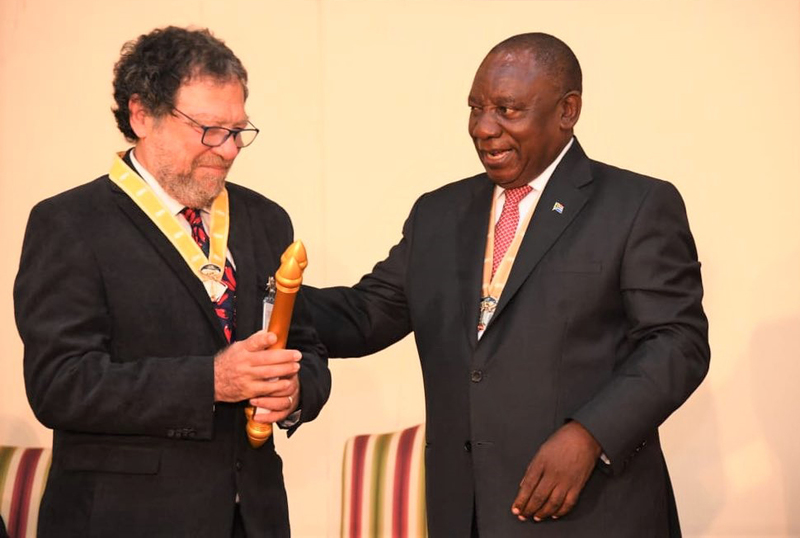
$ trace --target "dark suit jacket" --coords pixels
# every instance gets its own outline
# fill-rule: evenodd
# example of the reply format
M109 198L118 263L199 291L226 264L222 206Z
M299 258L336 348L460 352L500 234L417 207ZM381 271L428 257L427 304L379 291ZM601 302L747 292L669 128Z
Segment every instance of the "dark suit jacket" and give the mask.
M483 173L423 195L414 206L404 228L402 241L353 288L309 290L308 297L321 338L332 356L360 356L381 349L413 330L420 356L426 397L427 524L433 537L469 536L474 501L481 537L559 536L654 537L679 534L677 513L656 429L699 385L708 369L707 321L701 306L702 291L700 268L682 200L673 185L589 160L576 141L555 171L541 197L495 313L480 342L476 339L484 252L494 184ZM590 478L574 511L558 521L520 522L509 511L525 470L541 443L570 418L579 421L595 436L612 463L606 470L599 464ZM557 201L564 206L563 213L552 210Z
M259 449L248 447L242 404L214 404L213 356L228 344L204 288L174 248L126 194L105 176L40 203L31 211L14 291L16 321L25 346L24 369L28 399L37 418L54 432L53 461L40 511L39 532L41 537L230 537L236 494L250 536L289 536L289 525L281 462L271 439ZM229 245L237 269L236 336L242 340L262 327L261 301L267 278L277 270L281 253L292 240L292 227L285 211L256 192L228 183L231 216ZM297 303L288 347L303 351L300 371L302 422L315 418L328 396L331 383L324 350L305 317L302 296Z

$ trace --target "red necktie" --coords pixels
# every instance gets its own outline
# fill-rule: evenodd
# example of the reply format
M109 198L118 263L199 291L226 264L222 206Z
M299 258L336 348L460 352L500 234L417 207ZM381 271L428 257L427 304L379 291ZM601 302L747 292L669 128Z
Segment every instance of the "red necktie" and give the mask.
M526 185L521 187L505 190L505 200L500 217L495 226L492 273L493 278L498 267L515 236L517 227L519 222L519 204L522 199L533 190L531 186Z
M214 305L216 314L220 321L223 331L228 342L232 342L235 325L235 313L234 302L236 286L235 272L229 260L226 258L225 266L223 271L222 282L228 287ZM209 256L209 237L203 226L200 210L185 207L181 212L191 226L192 236L205 255Z

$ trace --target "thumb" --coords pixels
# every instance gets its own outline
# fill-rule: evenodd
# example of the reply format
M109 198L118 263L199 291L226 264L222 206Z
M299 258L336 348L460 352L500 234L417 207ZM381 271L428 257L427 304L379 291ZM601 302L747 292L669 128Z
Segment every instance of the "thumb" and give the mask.
M254 352L264 350L274 345L278 338L272 333L265 330L261 330L248 337L245 341L245 348L249 351Z

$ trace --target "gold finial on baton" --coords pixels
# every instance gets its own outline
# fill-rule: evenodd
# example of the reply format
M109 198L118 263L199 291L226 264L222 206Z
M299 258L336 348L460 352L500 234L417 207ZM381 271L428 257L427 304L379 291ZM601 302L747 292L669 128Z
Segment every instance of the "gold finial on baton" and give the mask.
M285 251L281 257L281 264L275 275L276 287L275 299L269 319L268 330L276 335L278 341L269 349L284 349L286 344L296 295L301 286L303 272L308 263L305 248L302 242L298 240L291 244ZM246 432L251 446L257 448L263 445L273 432L271 424L254 421L256 410L253 406L247 406L244 411L247 418Z

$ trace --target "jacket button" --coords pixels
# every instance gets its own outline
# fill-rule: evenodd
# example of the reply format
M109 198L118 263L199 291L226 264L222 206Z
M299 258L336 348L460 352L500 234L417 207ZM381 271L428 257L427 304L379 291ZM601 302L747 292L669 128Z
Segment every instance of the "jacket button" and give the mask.
M240 471L242 468L242 462L239 460L238 459L235 463L235 467L237 471Z
M481 381L482 381L483 375L482 371L480 370L473 370L471 373L471 381L477 383Z
M471 442L472 441L466 441L464 444L464 450L467 452L471 452L472 447Z
M175 430L171 429L170 428L167 432L167 436L171 438L175 436Z

